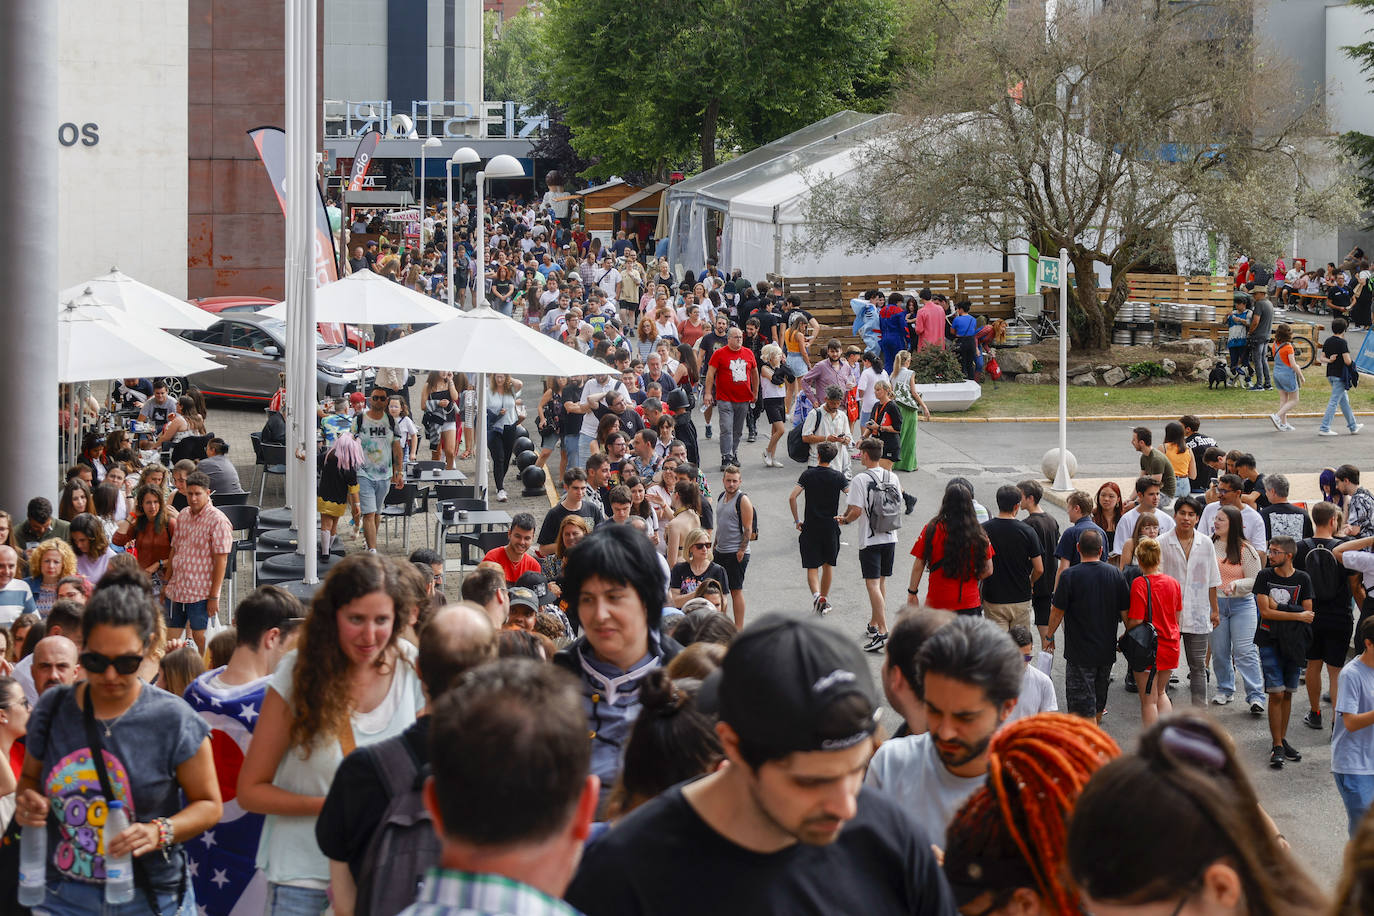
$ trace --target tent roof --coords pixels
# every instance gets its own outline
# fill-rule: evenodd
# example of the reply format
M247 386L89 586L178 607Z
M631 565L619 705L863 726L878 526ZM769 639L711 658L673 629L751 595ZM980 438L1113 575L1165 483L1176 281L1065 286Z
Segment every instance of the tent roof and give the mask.
M837 113L672 186L668 193L674 199L694 197L723 209L733 209L729 204L736 196L785 176L790 175L824 160L836 152L880 131L895 116L888 114L870 114L845 110Z

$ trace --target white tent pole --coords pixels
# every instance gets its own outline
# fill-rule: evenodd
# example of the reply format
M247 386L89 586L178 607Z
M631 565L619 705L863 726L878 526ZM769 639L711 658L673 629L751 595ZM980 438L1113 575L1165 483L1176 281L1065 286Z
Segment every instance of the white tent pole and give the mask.
M283 415L286 427L285 441L288 445L297 440L294 430L295 399L292 392L296 374L301 371L297 334L298 316L302 304L297 265L301 197L294 165L299 157L297 149L302 138L296 128L300 89L297 82L298 71L296 42L300 30L299 5L295 0L284 2L285 25L284 36L284 135L285 157L283 181L286 199L285 222L284 292L289 312L285 320L285 352L283 365L287 371ZM292 509L292 527L300 530L299 504L296 498L297 466L289 453L285 461L284 491L286 504Z
M316 164L317 134L316 112L317 84L316 66L317 24L318 15L315 0L300 0L304 14L301 32L299 65L304 84L299 109L302 161L298 164L303 181L301 223L303 227L301 242L303 261L299 269L302 277L303 313L299 329L305 371L297 373L298 417L303 460L299 470L299 497L296 504L303 531L298 528L298 540L304 551L304 582L309 585L318 581L317 516L315 495L317 454L315 438L315 402L318 355L315 344L316 313L315 304L316 288L320 278L316 270L314 216L319 205Z
M474 428L476 453L477 491L485 497L487 490L488 463L486 409L487 380L485 374L477 374L475 380L478 387ZM485 168L476 174L477 212L476 216L477 234L475 284L475 306L479 308L487 305L485 294L486 250L485 223Z
M446 182L446 246L447 250L445 259L447 266L447 300L450 308L454 307L455 302L454 279L454 264L453 241L454 230L452 188L452 158L445 160Z

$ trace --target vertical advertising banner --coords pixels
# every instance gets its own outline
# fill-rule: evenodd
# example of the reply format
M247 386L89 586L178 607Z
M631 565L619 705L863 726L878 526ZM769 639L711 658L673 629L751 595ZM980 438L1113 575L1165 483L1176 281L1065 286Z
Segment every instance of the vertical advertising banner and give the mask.
M353 161L348 190L354 192L361 190L375 152L382 139L382 133L372 128L361 137Z

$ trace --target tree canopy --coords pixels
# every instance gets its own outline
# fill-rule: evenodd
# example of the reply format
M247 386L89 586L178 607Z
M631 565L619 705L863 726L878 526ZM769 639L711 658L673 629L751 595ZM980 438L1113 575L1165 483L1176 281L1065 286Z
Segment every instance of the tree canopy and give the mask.
M897 27L896 0L657 0L632 5L615 0L547 0L541 28L547 53L547 95L563 110L576 150L603 174L644 170L660 174L696 161L704 169L714 166L722 137L743 148L754 147L845 107L880 107L896 71L890 44Z
M1311 219L1343 218L1353 212L1351 191L1343 186L1310 188L1308 175L1320 173L1304 139L1318 133L1317 111L1300 100L1280 63L1266 58L1251 32L1248 7L1237 0L1218 0L1209 4L1110 5L1094 15L1062 3L1052 23L1006 16L998 3L960 8L958 30L945 29L932 67L915 74L900 101L901 127L868 143L850 177L817 176L808 214L814 247L844 244L853 250L901 241L925 257L954 244L1007 248L1011 240L1029 240L1045 252L1067 248L1079 284L1070 312L1075 346L1098 349L1109 345L1112 320L1126 293L1125 274L1150 262L1176 260L1175 238L1205 249L1210 236L1258 256L1275 255L1297 209ZM1104 302L1091 279L1097 263L1109 265L1114 283ZM1276 195L1295 202L1275 207ZM1309 193L1291 194L1295 183Z

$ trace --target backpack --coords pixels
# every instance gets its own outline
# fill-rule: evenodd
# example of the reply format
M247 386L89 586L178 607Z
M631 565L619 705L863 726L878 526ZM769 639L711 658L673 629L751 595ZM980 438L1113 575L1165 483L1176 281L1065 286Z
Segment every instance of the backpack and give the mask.
M1304 569L1313 583L1314 595L1314 602L1326 606L1347 603L1350 598L1347 571L1335 557L1331 549L1313 537L1301 542L1308 548L1304 558Z
M865 501L865 511L868 521L870 536L895 532L901 528L905 505L895 475L889 473L886 478L880 477L875 473L869 472L874 483L867 490Z
M806 418L794 425L787 435L787 452L789 457L796 462L804 464L809 462L811 450L811 446L802 439ZM814 435L819 426L821 411L814 408L807 418L815 415L816 419L812 424L812 430L807 434Z
M392 916L414 903L426 870L439 862L440 846L431 817L423 802L422 787L425 775L402 736L372 744L368 751L375 755L377 769L384 779L389 799L377 828L368 843L357 885L357 916Z
M758 510L755 508L753 513L751 529L746 539L749 541L754 541L758 540ZM737 503L737 518L742 536L744 534L742 514ZM746 493L741 492L736 497L737 501L742 501L748 498ZM722 493L717 499L718 505L725 500L726 494Z

